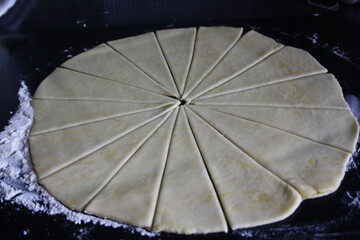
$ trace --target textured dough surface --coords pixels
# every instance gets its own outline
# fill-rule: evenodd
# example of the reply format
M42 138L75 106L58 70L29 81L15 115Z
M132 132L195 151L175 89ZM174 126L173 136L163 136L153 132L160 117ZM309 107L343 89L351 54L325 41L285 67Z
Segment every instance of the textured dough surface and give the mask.
M30 134L29 142L33 165L40 182L50 193L69 208L152 230L187 234L198 233L225 232L232 229L252 227L283 220L295 211L303 199L319 197L336 191L345 173L345 167L355 147L358 134L358 124L343 97L341 87L334 76L306 51L283 45L255 31L244 33L242 28L222 27L201 27L163 30L101 44L66 61L44 80L37 89L32 102L35 112L35 121Z
M162 52L158 42L154 33L149 33L141 35L108 42L108 44L127 59L131 61L132 63L157 82L174 93L178 94L176 86Z
M167 30L162 30L156 32L159 42L172 73L179 92L181 94L184 90L185 84L188 74L189 68L191 63L192 55L194 50L194 46L196 34L196 28L183 28L185 29Z
M155 133L140 147L138 151L133 154L126 165L125 164L99 195L86 207L85 211L94 214L101 216L108 217L131 224L144 226L150 228L153 220L159 190L161 182L161 177L164 170L169 145L173 127L175 122L178 110L175 110L167 120L162 127L157 129ZM103 206L107 206L105 209Z
M80 72L86 75L95 76L115 81L162 94L176 94L169 90L147 75L144 72L123 56L119 54L106 44L100 44L100 45L88 51L82 53L73 58L70 59L61 65L62 67Z
M193 136L186 116L183 107L180 108L169 149L168 159L164 174L161 191L159 197L153 225L155 231L170 231L175 228L181 233L193 233L200 232L204 233L216 231L227 231L226 222L213 186L199 150Z

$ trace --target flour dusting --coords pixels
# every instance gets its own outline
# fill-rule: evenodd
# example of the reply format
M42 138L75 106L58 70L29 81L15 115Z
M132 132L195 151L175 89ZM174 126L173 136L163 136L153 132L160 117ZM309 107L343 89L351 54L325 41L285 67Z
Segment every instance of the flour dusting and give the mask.
M358 121L360 121L360 99L354 95L348 94L346 96L345 94L345 99L349 106L353 114Z
M0 1L0 17L1 17L6 14L9 10L10 9L14 6L17 1L18 0L4 0Z
M18 93L20 105L17 111L9 121L9 125L5 127L4 131L0 132L0 202L9 201L23 206L35 212L43 212L52 215L62 214L69 220L77 224L88 223L100 224L100 225L126 229L134 233L138 233L142 236L153 237L159 234L150 232L140 228L133 227L113 221L73 211L67 208L55 199L43 188L38 184L36 175L32 168L27 140L33 121L34 111L30 104L31 99L26 85L22 82ZM86 232L79 232L81 237ZM23 234L27 235L28 231Z
M356 207L360 209L360 191L350 191L346 192L348 203L349 207L350 206Z
M360 121L360 99L357 97L353 95L347 94L346 96L345 94L345 99L349 106L354 116L357 120L359 123ZM355 152L353 154L349 160L348 164L347 165L346 171L354 170L357 171L357 165L355 161L353 160L358 158L360 154L360 148L356 148ZM357 144L359 147L360 143L360 138L358 138ZM358 174L360 177L359 173Z
M305 35L305 37L309 40L315 45L320 47L336 55L341 58L350 63L352 63L351 59L350 58L346 52L344 51L337 45L334 46L329 44L330 43L320 41L319 36L320 35L316 32L315 32L311 35Z

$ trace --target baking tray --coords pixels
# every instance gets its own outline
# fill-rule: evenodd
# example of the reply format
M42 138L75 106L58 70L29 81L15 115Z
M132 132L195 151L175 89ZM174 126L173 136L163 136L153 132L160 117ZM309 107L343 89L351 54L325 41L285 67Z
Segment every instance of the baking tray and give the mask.
M226 26L243 27L247 30L254 29L284 44L307 50L339 80L345 96L352 103L352 107L359 113L360 88L360 40L355 34L360 32L359 6L340 6L340 12L331 12L310 7L303 1L295 1L295 4L272 5L264 1L245 1L241 3L234 1L195 1L191 3L182 1L135 1L131 4L127 1L89 1L89 6L85 8L77 1L65 1L60 6L57 0L40 4L36 1L27 4L20 0L17 6L6 16L0 19L0 40L5 51L1 52L0 79L0 128L6 126L9 119L16 110L18 102L17 93L23 79L32 94L43 79L68 58L106 41L139 34L155 30L182 27L215 26ZM126 229L109 227L93 224L74 224L61 215L50 216L44 213L32 211L9 201L0 202L0 219L1 239L52 239L275 239L360 239L360 207L359 203L360 199L360 156L356 153L339 189L334 193L321 198L304 201L293 215L283 221L264 226L221 233L189 236L163 233L153 238Z

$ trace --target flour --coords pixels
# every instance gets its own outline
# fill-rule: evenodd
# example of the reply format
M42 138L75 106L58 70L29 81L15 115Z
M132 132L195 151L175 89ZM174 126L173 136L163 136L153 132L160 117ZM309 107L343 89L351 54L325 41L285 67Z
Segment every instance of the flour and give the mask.
M346 195L349 202L348 203L349 207L350 206L356 207L360 209L360 191L350 191L346 192Z
M11 8L15 5L16 1L17 0L2 0L4 1L0 1L0 17L6 14L9 10Z
M348 94L346 96L345 94L345 99L349 106L353 114L358 121L360 121L360 99L356 96Z
M337 45L334 46L326 42L323 42L319 40L319 34L316 32L314 32L313 35L305 35L306 38L312 42L312 44L313 44L326 50L336 55L346 61L352 64L354 64L353 63L347 53L343 50Z
M137 228L133 227L113 221L92 216L86 214L73 211L67 208L55 199L37 183L37 178L32 168L27 140L33 121L34 112L30 104L31 99L26 85L22 82L18 93L20 105L17 111L9 121L9 125L5 127L4 131L0 133L0 202L6 200L23 206L35 212L43 212L51 215L62 214L69 220L77 224L87 223L91 223L118 228L125 228L131 232L150 237L156 236L159 234L149 232L141 228ZM28 233L24 231L24 236Z
M347 94L349 95L345 95L345 99L349 106L354 116L357 120L359 123L360 121L360 99L357 97L353 95ZM352 170L358 171L357 169L357 165L354 160L358 158L360 154L360 148L357 148L350 159L347 165L346 172ZM360 138L358 138L357 146L358 145L359 147L360 143ZM359 172L358 175L360 178Z

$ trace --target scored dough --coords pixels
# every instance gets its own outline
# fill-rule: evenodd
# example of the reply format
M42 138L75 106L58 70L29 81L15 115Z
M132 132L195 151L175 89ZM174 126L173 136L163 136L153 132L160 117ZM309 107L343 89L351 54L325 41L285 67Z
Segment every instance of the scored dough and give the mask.
M82 124L57 131L52 131L36 135L32 133L30 135L29 141L35 169L40 179L99 149L120 137L165 113L172 109L174 107L162 107L162 108L154 110L138 113L123 116L85 124Z
M161 103L170 101L175 102L174 99L138 88L124 84L105 80L101 78L86 75L73 71L61 68L58 68L43 81L34 95L34 98L45 99L64 99L87 100L102 100L123 101L134 102Z
M167 157L171 137L178 110L176 109L162 127L157 130L152 137L148 139L123 167L110 182L90 204L86 207L85 211L94 214L101 216L108 217L131 224L150 228L153 220L158 194ZM107 206L105 209L103 206Z
M107 42L112 47L118 52L124 56L141 69L160 84L174 93L178 93L175 83L172 78L171 74L164 57L162 53L158 42L156 37L154 33L148 33L143 35Z
M220 61L216 66L196 87L194 91L187 96L182 96L191 99L195 98L205 92L209 89L213 88L254 65L258 62L262 60L271 54L277 51L283 47L283 45L276 42L270 38L264 36L254 31L250 31L243 36L232 48L227 54L225 58Z
M108 79L151 91L163 94L176 96L176 92L172 92L171 90L164 87L156 81L145 74L120 54L114 51L112 48L105 44L100 44L100 45L88 51L82 53L70 59L62 64L61 67L67 68L87 74Z
M156 129L161 125L164 120L163 116L155 120L142 126L112 142L102 147L97 151L89 154L75 161L52 174L51 177L46 177L40 180L40 183L50 190L51 194L60 199L66 204L71 206L75 209L81 211L110 180L115 173L120 169L137 150L147 138L149 138ZM117 151L120 149L127 149L127 151ZM65 188L60 186L67 186Z
M216 65L234 45L238 40L243 32L243 28L216 27L200 27L197 34L193 56L191 65L183 94L180 96L187 96L196 86Z
M168 159L165 170L153 225L155 231L170 231L175 228L179 233L191 233L202 232L204 233L216 231L227 231L226 222L213 186L208 174L201 155L193 136L184 111L183 107L181 106L170 144Z
M280 220L293 212L301 201L301 196L289 186L256 163L237 147L212 128L205 122L201 120L191 111L187 111L191 127L205 162L213 180L223 206L230 225L232 229L240 228L272 222L276 219ZM253 209L261 209L261 211L253 211Z
M322 74L294 80L272 84L270 84L260 87L251 89L247 89L229 94L225 94L204 99L197 99L191 102L197 105L213 105L238 105L261 106L277 106L297 108L299 107L320 108L343 109L349 109L346 102L342 96L341 89L336 79L330 74Z
M126 102L108 101L110 102L102 101L95 101L87 100L89 101L71 100L53 100L53 101L38 99L32 99L32 105L37 111L34 121L35 123L32 129L32 135L74 126L81 124L117 117L129 114L141 112L155 109L170 105L169 103L136 103ZM73 114L68 114L70 112Z
M343 97L340 85L335 78L306 51L283 45L255 31L249 31L242 36L243 28L219 27L201 27L164 30L108 42L67 60L41 83L34 95L32 105L35 111L34 124L30 132L29 142L33 165L40 183L53 195L69 208L152 230L187 234L216 232L257 226L282 220L294 212L303 199L319 197L336 191L345 173L345 167L355 147L358 134L358 124Z
M167 30L162 30L156 32L159 42L173 75L175 81L177 85L179 92L182 93L184 89L193 54L196 34L196 28L183 28L185 29Z
M251 121L221 113L198 106L191 106L190 108L202 118L223 134L227 138L236 144L239 148L244 150L248 155L267 169L274 173L284 181L294 187L305 199L327 194L337 188L343 176L347 161L351 154L342 150L318 143L284 131Z
M348 152L352 152L355 150L352 143L357 140L356 130L357 124L356 120L352 117L350 110L346 109L337 109L319 108L315 109L311 108L295 108L283 107L255 106L206 105L207 108L230 114L231 115L247 119L287 131L294 134L333 146ZM326 125L322 124L326 121ZM333 138L335 134L337 137Z
M200 99L227 93L235 92L240 90L262 86L274 83L298 78L325 72L328 71L322 66L311 56L305 51L291 47L285 47L283 48L252 68L226 82L231 76L222 80L219 78L214 78L217 80L215 86L220 86L214 89L214 86L206 87L205 86L203 91L199 92L198 96L205 92L207 93L197 98ZM222 74L226 71L220 68L220 74ZM207 92L205 91L211 88L213 89ZM202 90L201 86L198 87ZM291 68L287 67L291 65Z

